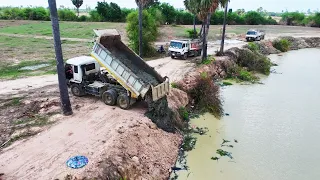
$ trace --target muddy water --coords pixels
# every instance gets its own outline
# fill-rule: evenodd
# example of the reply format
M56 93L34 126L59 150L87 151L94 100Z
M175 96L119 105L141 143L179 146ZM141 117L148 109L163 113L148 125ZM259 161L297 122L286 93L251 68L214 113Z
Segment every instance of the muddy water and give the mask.
M268 77L261 78L264 85L234 85L223 89L222 94L224 101L224 110L231 115L218 120L208 114L192 121L193 126L208 127L210 131L206 136L198 136L196 149L188 153L188 161L189 171L180 171L179 179L186 179L205 180L209 179L222 180L286 180L319 179L320 175L320 49L305 49L287 53L282 56L272 55L271 59L280 66L272 68L276 71ZM216 152L219 148L231 152L234 159L223 157L218 161L211 160L211 156L217 156ZM222 139L230 140L234 148L226 147L221 147ZM233 140L237 139L238 143Z

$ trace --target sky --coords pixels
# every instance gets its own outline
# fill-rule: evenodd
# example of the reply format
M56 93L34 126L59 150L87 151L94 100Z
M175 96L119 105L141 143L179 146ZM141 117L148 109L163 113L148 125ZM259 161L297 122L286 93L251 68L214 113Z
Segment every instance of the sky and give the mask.
M261 7L268 11L276 12L287 11L285 10L292 11L300 11L307 12L308 9L311 9L311 11L318 10L320 9L320 0L273 0L231 0L229 7L235 10L244 8L246 11L251 10L255 10ZM41 6L48 7L48 0L0 0L0 6L26 6L30 5L35 6ZM106 0L106 2L116 2L120 7L135 8L136 5L134 0ZM183 0L159 0L162 2L167 2L177 8L184 8ZM58 8L61 5L71 8L73 7L71 0L56 0ZM87 5L93 8L97 5L98 0L84 0L83 9Z

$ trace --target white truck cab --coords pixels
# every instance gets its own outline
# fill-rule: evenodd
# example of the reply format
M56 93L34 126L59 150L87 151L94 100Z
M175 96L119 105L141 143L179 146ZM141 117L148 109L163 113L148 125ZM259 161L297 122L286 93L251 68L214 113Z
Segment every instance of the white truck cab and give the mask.
M78 57L72 58L66 61L65 69L66 71L66 77L69 81L70 82L78 83L82 83L84 74L85 75L95 74L98 73L100 70L100 66L94 58L89 56L82 56Z

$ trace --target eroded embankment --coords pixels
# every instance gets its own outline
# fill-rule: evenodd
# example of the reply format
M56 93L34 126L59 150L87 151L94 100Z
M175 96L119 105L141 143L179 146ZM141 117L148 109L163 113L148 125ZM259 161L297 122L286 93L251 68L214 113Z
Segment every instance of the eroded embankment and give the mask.
M186 76L180 81L175 83L175 86L188 94L189 99L189 103L192 112L192 107L197 107L197 101L193 94L195 90L201 91L199 87L203 86L203 82L200 80L209 77L212 83L222 79L231 78L237 78L242 81L247 81L256 82L256 79L246 78L246 72L254 74L259 73L269 75L271 66L273 65L267 55L272 54L277 54L282 52L275 47L274 46L274 42L270 41L263 41L261 42L255 42L254 48L252 48L252 44L246 45L241 48L232 48L225 52L225 56L220 56L212 58L212 62L207 65L201 65L197 67L194 71L188 72ZM320 47L320 38L303 38L281 37L278 41L282 39L286 39L289 43L289 50L295 50L305 48L311 48ZM211 105L221 106L221 101L219 96L219 88L213 88L218 86L216 82L209 90L204 92L200 95L202 99L208 99L208 96L211 96L211 93L218 96L219 100L215 102L211 100L212 104ZM184 139L184 143L186 143L186 139ZM184 152L180 155L184 156ZM221 110L217 112L224 112ZM184 158L186 157L179 157Z

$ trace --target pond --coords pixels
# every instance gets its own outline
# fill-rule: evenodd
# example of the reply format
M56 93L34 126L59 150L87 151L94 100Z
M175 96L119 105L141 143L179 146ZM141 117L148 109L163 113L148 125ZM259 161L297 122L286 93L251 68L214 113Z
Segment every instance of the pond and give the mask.
M178 171L179 179L183 180L188 179L200 180L204 179L227 180L287 180L318 179L320 175L319 165L320 159L320 111L320 49L305 49L286 53L282 56L274 55L269 57L280 66L272 67L273 71L268 77L262 77L261 81L265 84L243 85L236 85L224 87L222 91L225 113L231 114L219 120L208 114L191 121L192 126L209 127L209 132L204 136L197 135L198 140L195 149L188 153L187 159L189 171ZM227 156L221 157L216 153L217 148L232 153L233 160ZM231 142L224 144L234 147L221 146L223 139ZM211 160L211 157L219 157L219 160Z

